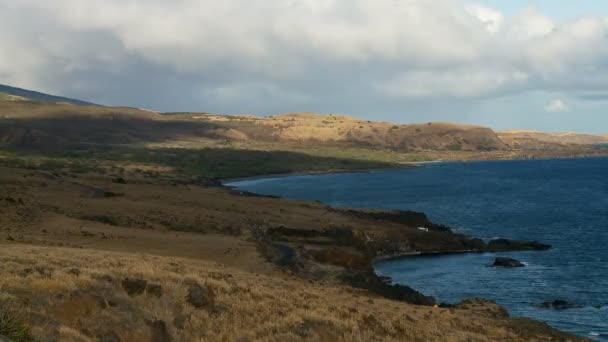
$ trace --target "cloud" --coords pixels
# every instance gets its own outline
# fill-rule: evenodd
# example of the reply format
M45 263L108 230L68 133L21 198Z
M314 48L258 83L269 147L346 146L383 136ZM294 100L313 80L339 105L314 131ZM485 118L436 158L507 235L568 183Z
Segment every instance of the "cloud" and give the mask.
M585 17L570 21L556 21L533 7L509 18L498 10L477 4L458 0L267 0L263 1L235 0L214 1L210 0L117 0L95 1L69 0L0 0L0 82L74 96L94 101L152 107L163 110L187 109L266 113L283 110L318 109L329 111L365 111L385 102L387 111L405 107L412 101L452 98L460 101L538 91L595 92L607 88L608 56L608 18Z
M397 97L415 97L419 98L430 97L472 97L492 94L500 90L504 91L508 88L514 88L524 85L529 76L523 72L515 70L511 71L486 69L474 67L461 70L460 69L450 70L424 70L405 72L397 76L393 79L386 81L378 85L378 89L389 95Z
M544 110L547 112L552 113L556 113L565 112L569 111L569 107L565 102L560 99L554 99L545 105Z

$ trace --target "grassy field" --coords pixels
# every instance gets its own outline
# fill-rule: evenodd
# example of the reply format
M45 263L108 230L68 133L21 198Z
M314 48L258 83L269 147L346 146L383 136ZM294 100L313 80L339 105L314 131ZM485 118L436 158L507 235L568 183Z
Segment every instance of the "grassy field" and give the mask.
M140 167L142 171L154 176L163 172L212 178L232 178L281 173L318 172L396 167L396 163L388 161L388 158L377 158L367 160L361 156L357 158L348 158L347 154L326 152L317 154L292 151L240 149L229 147L205 147L193 149L183 148L128 146L91 146L84 148L75 148L65 152L41 152L33 150L18 149L8 149L0 150L0 165L25 168L49 170L58 170L73 173L82 173L92 171L106 171Z
M436 302L407 286L391 285L374 274L372 264L378 258L425 251L479 249L484 242L453 233L418 213L336 209L320 203L259 196L220 186L218 179L285 173L310 173L411 166L407 163L435 160L467 160L528 158L593 154L596 150L586 148L518 151L504 150L491 131L449 124L428 124L405 127L336 116L300 115L265 119L246 117L206 117L199 119L182 114L169 116L138 109L41 103L34 101L0 101L0 264L0 334L18 342L34 340L49 341L326 341L529 341L577 340L542 323L509 317L505 310L490 301L474 300L443 308L429 306ZM431 232L420 231L419 226L431 227Z
M579 148L543 151L435 151L401 152L379 149L363 148L347 146L319 146L312 143L301 144L227 141L200 139L195 141L176 141L169 143L159 143L120 145L79 145L63 150L42 151L37 149L0 148L0 165L23 168L48 170L79 174L93 171L103 173L125 172L125 170L135 170L150 177L156 177L166 175L197 176L215 179L235 178L274 174L331 172L336 171L350 171L380 168L403 167L413 163L438 160L451 161L550 158L607 155L608 149L592 148Z
M421 232L416 226L390 220L390 214L368 215L332 208L321 203L252 196L218 186L209 187L145 177L142 173L126 170L121 182L116 179L117 174L86 173L71 175L56 171L0 167L0 302L0 333L19 341L29 341L30 334L42 341L366 341L528 341L576 340L537 322L510 318L503 309L488 301L469 301L452 308L413 305L400 300L390 300L380 293L344 282L346 275L366 274L355 261L362 255L357 244L347 244L348 240L368 241L367 248L387 241L418 249L437 250L437 246L459 245L460 237L440 232ZM293 252L287 264L277 263L286 247Z

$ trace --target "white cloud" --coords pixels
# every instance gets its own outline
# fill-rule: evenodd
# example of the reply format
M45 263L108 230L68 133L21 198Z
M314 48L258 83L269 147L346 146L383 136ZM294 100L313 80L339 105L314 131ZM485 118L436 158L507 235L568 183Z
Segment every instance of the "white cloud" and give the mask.
M502 13L496 10L477 4L469 4L465 6L466 10L474 16L485 25L488 31L492 33L497 33L501 29L504 22L504 17Z
M146 1L126 0L87 1L77 0L0 0L0 82L32 87L57 93L66 89L96 96L113 84L142 84L149 77L170 87L196 88L191 94L209 94L205 101L221 101L236 107L251 103L251 88L263 84L262 93L290 94L271 100L300 104L311 99L331 96L332 103L351 100L354 93L369 98L370 103L396 99L449 97L474 98L529 91L591 91L608 88L608 78L598 76L608 73L608 19L589 16L572 21L556 21L533 7L511 18L495 9L459 0L225 0L221 1L205 0ZM174 101L167 91L159 90L157 101ZM116 90L98 96L111 98ZM222 94L214 100L211 94ZM87 85L79 90L77 84Z
M565 112L569 111L569 107L563 100L559 99L555 99L546 104L544 108L546 112L553 113Z
M491 70L479 68L471 68L473 69L455 70L431 71L426 70L418 71L406 72L399 75L393 79L378 85L378 89L391 96L404 97L443 97L447 96L454 97L468 97L488 95L502 89L513 88L520 86L525 83L528 77L525 73L518 71L513 71Z

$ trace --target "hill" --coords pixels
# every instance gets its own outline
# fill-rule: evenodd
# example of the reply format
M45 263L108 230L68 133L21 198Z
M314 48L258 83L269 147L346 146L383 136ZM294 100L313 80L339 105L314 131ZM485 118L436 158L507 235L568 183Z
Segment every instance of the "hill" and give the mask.
M64 97L51 95L43 93L0 84L0 100L4 99L25 100L31 100L43 102L58 103L67 103L75 105L93 105L95 104L79 100Z
M608 135L595 135L572 132L560 133L554 133L531 130L509 130L497 132L500 139L513 146L518 147L529 145L531 143L544 143L566 145L591 145L608 143Z
M511 317L496 303L480 300L466 300L459 304L434 306L435 300L409 287L378 276L373 269L374 260L421 253L545 249L550 247L537 242L498 240L487 242L453 232L450 228L430 221L424 214L404 211L358 210L334 208L318 202L297 201L252 194L223 186L219 179L276 173L321 172L403 166L404 162L444 159L485 159L548 156L544 151L512 150L489 128L443 123L404 125L365 121L344 116L308 114L288 114L275 117L231 116L191 113L159 114L145 110L37 101L16 95L0 96L0 232L0 341L5 335L14 340L85 341L195 341L199 340L330 341L470 340L523 341L579 340L536 321ZM550 151L558 156L590 152L580 147Z
M402 125L364 120L342 115L306 113L291 113L268 117L244 116L230 116L199 113L166 114L166 115L199 122L208 122L218 126L226 137L241 140L250 140L274 142L313 142L319 145L343 145L393 150L403 152L429 150L458 151L480 151L503 150L508 148L491 129L478 126L447 123L433 123Z
M59 100L63 98L23 90L0 98L0 147L60 152L72 155L71 150L85 148L99 159L122 158L116 149L121 148L125 154L149 161L177 163L190 170L199 169L209 170L210 163L202 164L201 155L218 157L218 153L199 153L205 149L219 150L222 158L229 157L229 162L213 164L223 168L210 173L214 176L233 174L232 166L240 160L256 160L268 157L268 162L255 173L270 170L265 166L272 165L276 172L294 172L305 164L297 163L298 167L281 166L281 157L293 161L310 159L294 157L303 155L312 156L324 166L346 165L349 170L355 165L367 167L370 161L375 165L380 165L441 159L446 160L551 157L598 154L590 145L571 145L563 140L583 142L583 137L568 135L557 137L542 133L502 132L498 134L489 128L480 126L437 122L405 125L364 120L343 115L304 113L290 113L267 117L251 115L224 115L205 113L159 113L130 107L112 107L33 100L19 95ZM187 154L187 150L198 151L187 158L177 160L169 155L149 153L150 148L179 149L179 155ZM318 167L310 165L301 171L319 171ZM243 152L247 157L236 157ZM594 145L598 140L588 139Z

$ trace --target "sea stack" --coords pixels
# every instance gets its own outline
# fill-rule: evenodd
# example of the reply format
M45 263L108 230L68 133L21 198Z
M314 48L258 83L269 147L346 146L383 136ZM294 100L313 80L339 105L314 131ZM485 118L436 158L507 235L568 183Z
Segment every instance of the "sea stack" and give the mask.
M524 267L525 265L519 261L511 258L503 257L497 257L494 262L493 267L500 267L511 268Z

